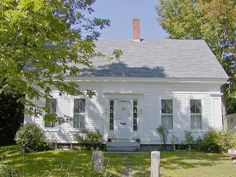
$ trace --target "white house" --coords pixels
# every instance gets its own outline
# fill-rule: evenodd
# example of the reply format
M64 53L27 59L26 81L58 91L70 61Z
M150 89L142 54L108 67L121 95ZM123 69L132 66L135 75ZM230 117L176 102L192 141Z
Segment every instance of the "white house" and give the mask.
M114 60L110 61L99 58L93 59L93 68L81 70L81 75L75 78L67 78L79 82L82 90L91 89L97 94L91 98L84 96L59 96L57 89L52 92L53 99L46 101L58 115L67 115L73 117L73 121L59 125L51 122L45 123L42 117L33 117L25 116L25 122L34 122L41 126L45 131L47 136L58 143L76 143L73 138L74 134L79 133L82 129L97 130L103 135L105 139L110 141L108 146L117 146L116 142L121 142L127 146L132 146L132 142L142 146L163 144L162 140L157 132L157 128L162 125L166 126L169 130L169 134L167 140L168 144L184 142L185 131L189 131L196 139L210 128L222 129L221 87L227 81L228 77L212 52L203 40L140 40L139 20L133 20L133 40L103 40L95 42L98 50L106 54L111 55L114 49L120 49L124 52L119 61ZM37 100L38 104L46 104L45 100Z

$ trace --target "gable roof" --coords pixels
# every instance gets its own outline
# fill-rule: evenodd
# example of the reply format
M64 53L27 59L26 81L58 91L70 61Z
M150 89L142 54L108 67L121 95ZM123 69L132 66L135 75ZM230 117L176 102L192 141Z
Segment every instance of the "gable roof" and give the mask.
M112 77L147 77L170 78L218 78L227 79L228 77L224 70L216 58L207 45L204 40L174 40L170 39L168 40L144 40L139 42L128 40L102 40L96 42L96 49L107 55L111 56L114 49L121 49L123 53L119 60L115 60L110 61L100 58L96 58L92 60L93 64L92 68L81 70L81 76Z

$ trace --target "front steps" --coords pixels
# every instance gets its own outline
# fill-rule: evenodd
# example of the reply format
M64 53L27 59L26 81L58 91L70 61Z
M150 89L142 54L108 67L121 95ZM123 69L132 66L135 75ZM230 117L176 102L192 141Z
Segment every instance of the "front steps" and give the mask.
M135 140L111 140L111 142L107 142L106 146L107 150L107 151L116 152L135 152L140 150L140 142L138 142Z

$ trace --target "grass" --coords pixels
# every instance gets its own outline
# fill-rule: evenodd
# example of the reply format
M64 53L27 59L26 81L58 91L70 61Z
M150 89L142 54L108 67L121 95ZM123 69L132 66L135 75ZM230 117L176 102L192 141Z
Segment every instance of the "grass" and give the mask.
M232 164L232 163L229 159L229 157L225 154L204 153L200 152L187 152L181 151L179 152L165 152L161 154L161 171L162 177L190 177L188 176L195 177L234 177L236 173L236 164Z
M26 177L73 177L78 176L93 177L94 175L91 171L91 152L87 151L67 151L59 150L40 152L28 153L23 156L19 151L16 146L8 146L4 147L0 147L0 156L6 156L6 158L0 161L2 163L15 168L20 175ZM218 154L195 152L178 151L174 152L161 152L161 177L216 177L233 177L236 173L236 164L232 164L227 155L222 154ZM128 170L132 173L134 177L143 177L150 176L150 153L125 154L105 153L106 176L122 176L123 172Z

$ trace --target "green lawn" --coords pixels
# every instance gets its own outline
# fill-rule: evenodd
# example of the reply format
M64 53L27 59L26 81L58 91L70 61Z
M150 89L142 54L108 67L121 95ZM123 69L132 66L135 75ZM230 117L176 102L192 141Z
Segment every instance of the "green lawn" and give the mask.
M0 156L5 155L5 159L0 161L2 163L10 166L16 169L18 174L25 177L66 177L83 176L87 177L94 176L91 172L91 152L87 151L68 151L58 150L42 152L29 153L24 156L19 152L16 146L9 146L7 147L0 147ZM166 177L231 177L235 176L236 172L236 164L233 164L226 155L221 154L217 154L194 152L176 151L178 152L161 152L161 176ZM121 176L127 168L132 173L134 177L139 177L150 176L149 167L150 169L150 153L128 154L105 153L105 162L106 168L105 175L110 176Z

